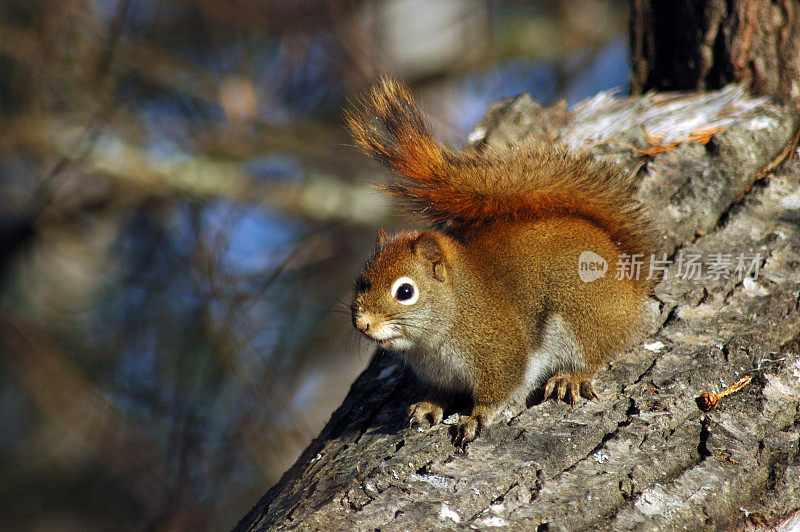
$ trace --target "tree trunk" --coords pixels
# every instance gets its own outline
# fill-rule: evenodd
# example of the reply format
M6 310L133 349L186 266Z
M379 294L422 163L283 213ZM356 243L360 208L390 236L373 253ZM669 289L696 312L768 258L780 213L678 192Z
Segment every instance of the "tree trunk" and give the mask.
M542 108L525 95L495 104L473 134L471 149L502 148L533 136L554 138L624 165L641 179L640 195L660 224L673 262L651 298L647 336L601 371L594 381L600 399L575 405L533 400L527 409L484 430L463 454L450 443L458 411L449 412L445 423L429 430L406 427L405 409L420 396L416 378L395 355L379 350L330 421L288 472L239 524L238 530L305 528L325 530L483 529L501 525L516 530L740 528L800 524L800 194L800 163L797 158L778 166L795 148L800 118L794 105L784 106L748 96L741 87L732 86L718 92L678 96L667 94L620 100L601 94L567 114L563 107ZM693 255L757 257L758 275L686 279L676 257ZM723 399L714 411L701 412L695 399L704 391L718 391L748 374L754 379L739 392Z
M800 98L800 1L790 0L630 0L630 42L632 70L630 88L632 94L640 94L648 90L697 90L718 89L732 82L745 82L753 93Z

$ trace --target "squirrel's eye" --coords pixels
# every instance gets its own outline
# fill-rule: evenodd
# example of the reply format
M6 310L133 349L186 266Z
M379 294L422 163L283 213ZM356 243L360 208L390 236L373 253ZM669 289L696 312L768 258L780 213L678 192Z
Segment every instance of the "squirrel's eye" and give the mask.
M418 299L419 295L416 283L411 279L407 277L401 277L394 282L392 289L392 297L401 304L408 305L413 305Z
M397 299L401 301L405 301L411 298L414 294L414 289L409 283L403 283L398 289L396 296Z

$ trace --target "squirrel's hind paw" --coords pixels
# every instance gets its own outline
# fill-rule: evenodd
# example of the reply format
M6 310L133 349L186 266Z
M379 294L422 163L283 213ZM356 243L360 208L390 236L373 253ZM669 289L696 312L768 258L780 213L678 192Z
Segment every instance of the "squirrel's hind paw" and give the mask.
M590 400L594 400L598 398L589 379L583 375L578 373L564 372L559 372L548 380L544 392L544 401L552 397L556 400L563 400L571 404L576 404L581 396Z
M426 421L430 421L430 428L442 422L444 415L444 410L442 406L436 403L429 401L421 401L410 406L408 412L408 418L409 426L412 426L416 424L421 424Z

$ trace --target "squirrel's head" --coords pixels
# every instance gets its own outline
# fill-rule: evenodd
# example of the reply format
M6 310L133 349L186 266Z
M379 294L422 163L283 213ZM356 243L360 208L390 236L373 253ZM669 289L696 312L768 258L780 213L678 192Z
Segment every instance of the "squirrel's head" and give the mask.
M410 232L390 237L381 229L376 237L376 250L357 279L351 308L354 327L367 337L375 341L383 348L396 351L405 351L434 340L449 325L455 307L451 268L455 245L450 238L436 231Z

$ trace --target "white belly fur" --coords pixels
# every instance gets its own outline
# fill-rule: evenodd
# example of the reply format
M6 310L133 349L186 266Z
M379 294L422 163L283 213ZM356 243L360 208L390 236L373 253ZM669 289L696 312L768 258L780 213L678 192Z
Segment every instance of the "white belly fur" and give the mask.
M565 320L558 314L551 314L544 322L543 342L529 353L528 361L523 383L505 404L524 402L530 392L559 370L582 370L584 364L579 345L574 334ZM464 354L454 346L445 344L432 351L421 351L410 350L403 353L419 375L432 386L447 391L472 391L475 378Z
M524 401L530 392L540 385L548 378L560 370L583 370L584 361L579 345L567 322L558 314L550 314L545 321L543 335L543 342L529 353L528 364L523 385L511 400L518 401Z
M474 375L463 353L454 346L443 344L437 350L425 352L415 352L411 351L404 353L417 373L425 380L434 387L446 391L471 391L474 380Z

